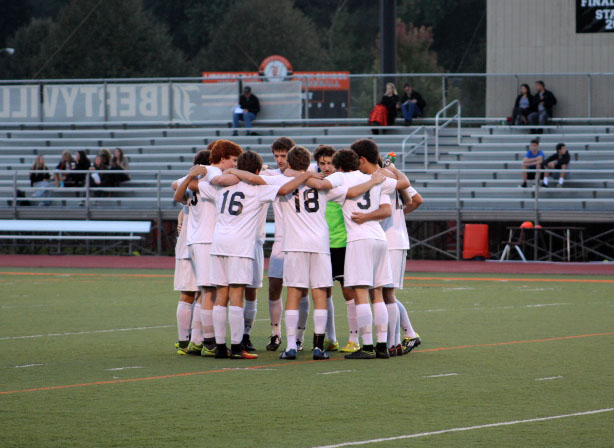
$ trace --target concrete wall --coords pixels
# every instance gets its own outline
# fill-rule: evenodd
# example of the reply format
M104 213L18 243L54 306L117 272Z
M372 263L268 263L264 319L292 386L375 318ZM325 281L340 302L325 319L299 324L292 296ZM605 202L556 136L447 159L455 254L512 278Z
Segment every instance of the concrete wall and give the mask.
M614 33L576 34L575 15L575 0L487 0L487 70L489 74L504 73L614 73ZM501 117L510 116L520 82L529 84L534 94L534 81L542 79L559 100L553 112L558 117L589 117L589 81L586 76L562 76L521 76L517 79L513 77L487 77L486 115L490 117ZM593 77L590 113L593 117L614 117L614 76L606 77Z

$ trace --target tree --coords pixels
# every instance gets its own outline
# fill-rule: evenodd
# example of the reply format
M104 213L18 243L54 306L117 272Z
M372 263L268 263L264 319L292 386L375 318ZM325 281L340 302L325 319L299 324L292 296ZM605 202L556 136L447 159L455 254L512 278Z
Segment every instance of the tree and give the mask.
M321 46L317 30L312 21L299 10L294 8L291 0L281 0L273 2L268 0L244 0L230 11L217 26L213 34L211 43L196 56L194 65L200 70L224 70L257 71L262 60L268 56L278 54L289 59L295 70L314 70L331 68L328 52Z
M165 27L155 22L149 14L142 11L142 0L73 0L58 13L57 20L50 25L48 21L33 21L15 36L11 43L21 55L11 64L9 73L3 76L47 78L90 78L175 76L186 75L186 66L182 53L173 47ZM44 32L48 33L43 40L39 35Z

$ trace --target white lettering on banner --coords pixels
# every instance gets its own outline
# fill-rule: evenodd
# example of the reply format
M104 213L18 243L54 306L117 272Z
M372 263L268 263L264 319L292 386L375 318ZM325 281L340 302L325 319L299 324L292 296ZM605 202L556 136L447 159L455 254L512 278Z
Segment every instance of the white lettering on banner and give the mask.
M19 110L13 112L12 115L15 118L25 118L28 116L27 112L27 91L26 87L19 87L19 106L20 106Z
M109 118L112 117L116 117L118 108L117 99L117 86L107 85L107 101Z
M104 111L105 107L105 101L104 96L105 94L104 87L103 87L98 90L99 109L98 112L98 117L104 119L105 113Z
M73 87L69 87L63 86L60 90L66 106L66 118L70 118L74 117L74 104L77 97L78 92L78 88Z
M176 115L174 119L182 121L190 121L191 116L196 106L190 99L190 92L198 92L199 90L198 86L194 85L173 85L173 110Z
M158 116L157 86L147 85L140 88L139 114L149 117Z
M127 86L119 86L119 101L120 105L119 116L126 117L136 117L136 86L132 85ZM120 106L127 106L125 109Z
M614 0L582 0L581 5L581 7L587 7L585 6L592 7L614 6Z
M39 94L39 90L38 86L32 86L27 89L30 91L30 111L29 116L33 118L39 117L38 116Z
M159 115L163 116L167 116L170 115L169 112L169 108L168 93L169 95L168 85L162 85L160 89L161 106Z
M52 118L55 116L56 112L59 90L57 87L47 86L44 91L45 93L43 105L44 107L44 116L47 118Z
M0 109L0 118L9 118L10 116L10 87L2 87L4 88L0 88L0 92L2 93L2 103L1 101L2 106Z
M84 96L85 101L84 105L85 111L85 117L93 117L93 98L99 89L95 86L80 86L80 91Z

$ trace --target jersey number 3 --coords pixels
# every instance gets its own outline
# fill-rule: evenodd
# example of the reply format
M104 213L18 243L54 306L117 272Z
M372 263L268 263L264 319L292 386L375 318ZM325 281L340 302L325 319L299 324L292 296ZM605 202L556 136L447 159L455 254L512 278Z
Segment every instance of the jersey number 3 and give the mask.
M316 213L319 209L319 195L317 190L313 189L307 189L303 191L303 195L304 209L309 213ZM293 194L295 199L295 209L297 213L301 213L300 201L299 196L300 196L298 188Z
M358 202L357 204L358 208L362 210L366 210L370 208L371 204L370 191L369 189L362 197L362 201L364 201L364 203L362 202Z
M243 209L243 204L238 199L245 199L244 193L240 192L234 192L230 198L230 202L228 204L228 213L231 215L236 216L241 214ZM220 214L223 214L226 207L226 203L228 202L228 196L231 191L226 191L223 195L223 199L222 204L220 210Z

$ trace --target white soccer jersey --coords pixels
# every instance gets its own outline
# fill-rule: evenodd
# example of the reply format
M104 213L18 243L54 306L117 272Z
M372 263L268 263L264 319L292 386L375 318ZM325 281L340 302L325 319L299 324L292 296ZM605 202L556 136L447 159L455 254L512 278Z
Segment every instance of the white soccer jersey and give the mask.
M188 248L187 243L187 231L189 219L189 208L187 205L183 205L183 211L184 215L183 218L182 227L176 242L175 253L176 259L189 259L190 257Z
M283 252L306 252L330 254L329 231L326 219L326 206L329 201L343 200L347 191L346 187L339 187L328 190L317 190L303 185L291 193L280 198L283 218Z
M385 232L387 241L387 248L390 250L408 250L410 247L408 232L404 212L403 213L404 204L399 191L395 190L390 196L392 211L392 216L381 221L381 225ZM412 198L417 192L412 186L406 190Z
M188 202L190 209L189 232L188 230L187 243L189 245L199 243L211 243L215 226L216 218L216 209L213 201L203 200L202 186L209 185L210 180L223 173L218 167L211 166L207 166L207 173L205 177L199 180L199 189Z
M278 197L273 201L273 206L275 225L275 241L280 242L283 240L283 218L280 200L282 198ZM268 185L274 185L281 186L293 179L283 175L280 169L276 169L274 170L267 170L268 175L261 176Z
M215 207L218 212L210 255L242 257L253 259L255 255L255 245L258 234L262 211L266 204L274 200L280 187L273 185L253 185L242 181L235 185L227 187L220 187L204 182L200 188L201 194L208 199L215 198Z
M386 241L386 236L379 222L375 221L368 221L362 224L358 224L351 219L353 213L369 213L378 209L381 204L390 204L390 200L389 195L396 189L396 180L388 178L382 183L375 186L365 194L353 199L342 199L336 198L335 201L341 204L347 231L347 243L363 239L377 239ZM337 172L330 175L326 178L334 187L343 186L349 188L361 184L370 180L372 176L356 171L347 173Z

